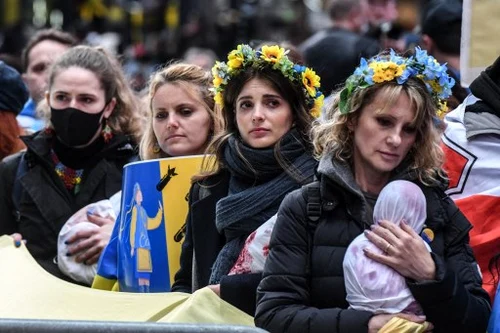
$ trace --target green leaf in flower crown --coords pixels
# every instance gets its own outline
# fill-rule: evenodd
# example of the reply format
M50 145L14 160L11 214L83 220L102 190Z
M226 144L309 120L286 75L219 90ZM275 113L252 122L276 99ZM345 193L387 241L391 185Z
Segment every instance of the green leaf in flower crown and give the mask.
M350 95L349 89L350 85L347 85L341 92L340 94L339 107L341 114L347 114L349 111L347 106L349 97Z

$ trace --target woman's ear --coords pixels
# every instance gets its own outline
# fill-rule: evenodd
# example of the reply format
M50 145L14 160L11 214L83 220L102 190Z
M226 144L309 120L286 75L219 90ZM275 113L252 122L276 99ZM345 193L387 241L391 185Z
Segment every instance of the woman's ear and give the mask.
M47 102L47 103L49 106L50 108L50 96L49 91L45 91L45 98Z
M113 97L110 102L109 102L105 108L103 115L103 116L105 119L109 118L109 117L112 113L113 112L115 107L117 103L116 98Z

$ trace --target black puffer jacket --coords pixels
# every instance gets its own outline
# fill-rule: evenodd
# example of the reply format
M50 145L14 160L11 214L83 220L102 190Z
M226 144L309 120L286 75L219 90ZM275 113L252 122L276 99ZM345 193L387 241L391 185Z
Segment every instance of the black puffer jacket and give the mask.
M16 221L16 214L14 206L12 193L17 169L23 152L8 157L0 163L0 235L9 234L16 232L20 233L27 242L27 248L40 265L52 274L61 278L68 279L60 272L56 263L58 234L66 221L81 208L87 205L110 197L121 189L123 165L135 157L134 146L130 138L123 136L115 136L97 155L93 156L95 163L84 171L79 193L75 196L69 193L55 171L50 154L52 136L42 131L22 139L28 148L24 161L28 163L27 172L19 179L20 185L19 206L20 220Z
M255 321L258 326L273 332L367 332L372 313L348 309L342 263L348 246L369 224L366 215L366 202L347 164L333 163L331 157L322 158L319 166L321 194L324 212L313 232L312 240L308 232L306 211L307 193L304 189L295 191L288 195L281 205L270 245L270 252L258 290L258 302ZM436 264L436 280L418 283L407 281L408 286L416 300L420 303L428 320L436 326L434 332L485 332L490 312L488 296L482 288L478 268L468 243L469 222L440 188L431 188L420 184L408 173L398 171L399 176L391 180L402 179L413 181L421 187L427 199L427 215L426 226L434 231L435 237L431 244L433 258ZM307 275L305 268L309 266L312 274Z

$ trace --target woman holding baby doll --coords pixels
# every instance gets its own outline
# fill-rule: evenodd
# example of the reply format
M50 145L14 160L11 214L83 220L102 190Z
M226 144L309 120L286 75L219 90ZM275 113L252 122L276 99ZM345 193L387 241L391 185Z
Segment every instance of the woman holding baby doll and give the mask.
M436 332L485 332L490 310L488 296L481 286L481 278L468 243L469 223L443 191L447 186L441 171L443 154L439 146L439 137L433 122L437 109L445 106L442 101L449 95L453 81L446 75L446 67L440 65L423 51L417 48L414 57L400 57L393 52L379 55L367 61L363 59L342 90L338 92L324 122L313 128L313 143L319 159L317 194L322 212L317 222L311 222L311 210L306 209L314 191L310 186L289 194L281 205L270 245L270 250L258 292L258 302L255 320L258 326L273 332L377 332L396 316L418 323L426 321L425 330ZM417 313L410 307L394 312L358 310L348 304L343 266L346 251L351 242L362 232L375 247L363 247L358 255L390 267L405 278L406 285L423 313ZM418 185L426 199L426 217L424 229L430 250L421 236L404 221L377 221L373 224L373 210L379 194L387 184L395 180L406 180Z
M139 106L123 75L117 59L102 49L85 46L77 46L68 50L56 60L51 69L46 97L40 108L50 121L45 129L22 139L28 150L6 158L0 165L0 235L13 233L17 243L23 238L29 251L42 267L55 276L66 278L59 269L56 261L58 235L65 222L75 213L88 204L109 198L121 188L123 165L135 157L135 148L140 138L143 121L138 112ZM67 241L70 245L67 254L88 265L94 264L109 239L114 220L88 214L88 220L100 227L76 234Z

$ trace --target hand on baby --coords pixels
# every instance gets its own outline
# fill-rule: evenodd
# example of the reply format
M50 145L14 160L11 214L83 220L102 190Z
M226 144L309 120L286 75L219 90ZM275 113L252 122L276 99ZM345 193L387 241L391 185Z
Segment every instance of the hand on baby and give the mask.
M111 216L105 217L101 217L96 215L88 214L87 215L88 222L90 222L97 226L97 228L89 228L75 232L65 243L69 245L67 256L76 255L75 261L81 263L88 265L92 265L98 261L101 253L109 242L114 224L114 220Z
M373 225L371 231L365 230L366 237L385 253L379 254L364 248L365 255L371 259L391 267L404 277L412 279L416 281L435 280L436 270L434 261L422 238L408 225L403 220L399 226L388 221L382 221L377 225Z

